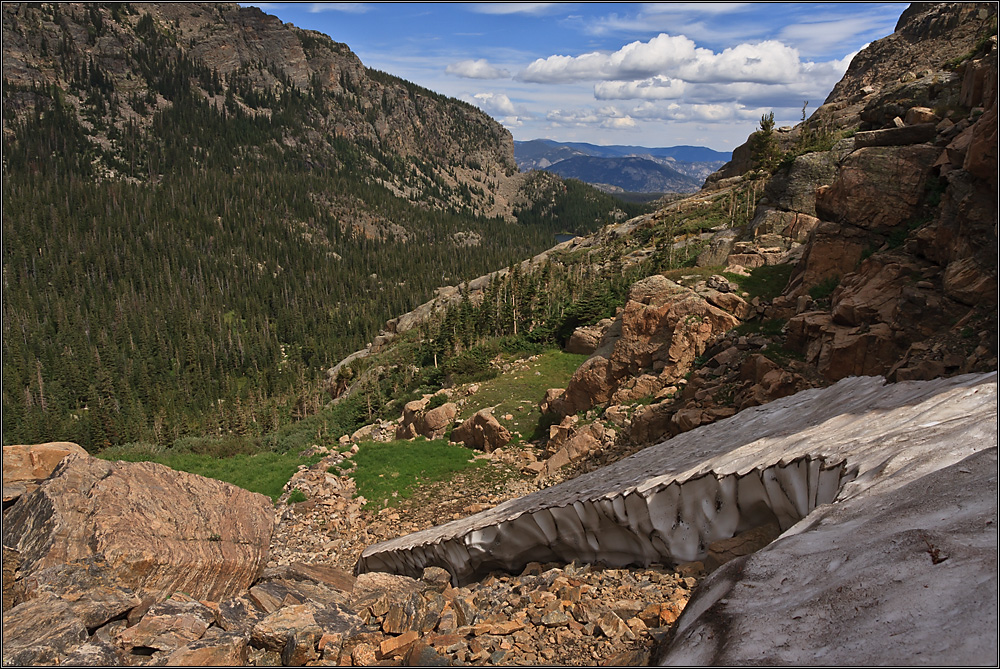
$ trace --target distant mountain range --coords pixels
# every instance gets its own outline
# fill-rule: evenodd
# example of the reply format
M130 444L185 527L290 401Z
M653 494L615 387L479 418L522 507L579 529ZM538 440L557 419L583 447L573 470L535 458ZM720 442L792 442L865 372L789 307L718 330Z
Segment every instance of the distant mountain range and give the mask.
M730 160L732 154L695 146L682 146L654 148L622 145L600 146L587 143L562 142L541 139L526 141L515 141L515 160L522 171L534 169L550 171L564 177L577 179L594 185L608 192L624 191L631 192L693 192L699 189L707 176Z

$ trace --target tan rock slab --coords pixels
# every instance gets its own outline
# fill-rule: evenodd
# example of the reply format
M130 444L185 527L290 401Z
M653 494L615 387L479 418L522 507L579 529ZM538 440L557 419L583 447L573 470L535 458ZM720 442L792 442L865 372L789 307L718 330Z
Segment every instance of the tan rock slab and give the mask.
M22 579L41 569L99 556L117 582L141 596L148 594L161 600L180 590L196 598L219 601L243 592L263 571L274 522L273 507L269 498L228 484L152 463L111 462L73 454L61 462L51 476L7 512L3 529L3 542L19 551L23 561L18 573Z
M384 658L394 658L405 654L411 645L421 637L418 631L410 630L398 636L388 638L379 645L379 654Z

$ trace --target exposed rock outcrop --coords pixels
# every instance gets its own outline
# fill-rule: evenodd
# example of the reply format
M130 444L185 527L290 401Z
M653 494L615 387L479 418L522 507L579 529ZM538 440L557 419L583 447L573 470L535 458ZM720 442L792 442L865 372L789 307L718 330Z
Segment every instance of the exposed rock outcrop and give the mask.
M567 342L564 350L569 353L590 355L596 351L606 331L613 323L612 319L603 319L596 324L591 326L583 326L576 329Z
M739 324L738 319L700 295L659 275L654 275L633 284L625 308L605 331L599 348L574 374L561 398L549 403L549 410L562 415L570 415L610 401L625 381L646 374L653 380L651 384L645 384L637 397L657 392L662 387L684 376L691 368L695 358L703 353L708 340ZM738 303L743 301L733 296Z
M273 512L268 498L225 483L173 470L154 463L112 463L90 457L70 456L33 492L21 498L4 516L3 543L19 551L21 563L16 576L28 600L39 595L46 585L41 573L64 565L87 564L89 569L141 595L163 600L180 589L197 598L218 600L243 592L259 575L264 566L273 525Z
M3 504L5 508L20 496L34 490L39 483L50 476L61 460L71 453L86 457L88 454L85 449L72 442L50 442L36 445L3 445L2 457Z

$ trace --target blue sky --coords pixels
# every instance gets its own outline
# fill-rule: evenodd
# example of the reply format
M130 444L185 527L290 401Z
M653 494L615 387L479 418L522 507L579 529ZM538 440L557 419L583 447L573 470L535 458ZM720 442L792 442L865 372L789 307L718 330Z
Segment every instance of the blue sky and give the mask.
M253 5L299 27L317 30L348 46L369 66L401 77L438 92L473 103L505 125L517 140L547 138L563 141L652 146L699 145L727 151L742 143L757 125L761 115L772 110L779 125L799 122L805 100L810 113L819 106L845 71L855 53L871 41L890 34L907 3L265 3Z

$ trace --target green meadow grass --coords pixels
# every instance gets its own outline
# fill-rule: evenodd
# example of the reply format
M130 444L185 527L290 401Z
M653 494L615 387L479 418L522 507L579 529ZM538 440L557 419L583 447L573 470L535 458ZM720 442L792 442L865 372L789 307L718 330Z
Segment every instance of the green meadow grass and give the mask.
M172 453L168 450L158 453L151 453L148 449L123 447L105 450L98 457L109 461L122 460L130 462L150 461L165 465L171 468L231 483L247 490L267 495L275 502L283 492L283 487L301 464L313 465L320 460L321 456L301 458L294 454L265 451L254 454L241 454L220 458L209 455L186 452Z
M514 436L512 443L535 437L543 420L538 406L548 388L565 388L572 375L588 356L568 353L557 350L549 350L539 355L537 360L518 365L516 369L479 384L479 392L469 396L459 415L460 420L468 418L481 409L494 406L493 416L512 433L520 433L521 437ZM514 418L508 422L501 417L508 414ZM521 369L526 365L528 370Z
M425 483L446 479L456 472L479 464L473 460L473 452L463 446L451 444L446 439L430 440L418 438L412 441L366 442L359 444L359 451L352 458L357 467L350 475L355 481L358 494L366 499L368 507L394 506L401 499L409 498L418 486Z

